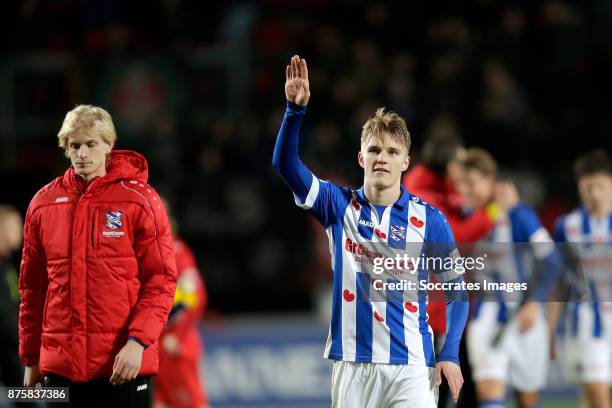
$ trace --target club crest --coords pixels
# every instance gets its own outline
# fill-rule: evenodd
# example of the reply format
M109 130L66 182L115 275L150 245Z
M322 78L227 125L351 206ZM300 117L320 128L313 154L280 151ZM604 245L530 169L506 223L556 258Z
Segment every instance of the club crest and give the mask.
M122 220L123 213L120 211L107 211L106 214L106 224L105 222L106 227L107 227L111 229L117 229L121 228L122 224Z
M406 239L405 236L406 228L402 226L398 225L399 226L391 226L390 236L393 240L398 241L402 240L402 241Z

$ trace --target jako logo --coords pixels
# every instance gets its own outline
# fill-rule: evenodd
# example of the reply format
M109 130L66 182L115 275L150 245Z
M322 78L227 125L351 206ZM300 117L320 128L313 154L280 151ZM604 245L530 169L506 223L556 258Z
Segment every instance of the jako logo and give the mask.
M61 203L68 202L68 197L58 197L57 199L56 197L55 203Z
M374 222L365 220L359 220L359 224L369 228L374 228Z
M146 384L142 384L137 387L137 392L140 391L146 390L148 387L148 385Z

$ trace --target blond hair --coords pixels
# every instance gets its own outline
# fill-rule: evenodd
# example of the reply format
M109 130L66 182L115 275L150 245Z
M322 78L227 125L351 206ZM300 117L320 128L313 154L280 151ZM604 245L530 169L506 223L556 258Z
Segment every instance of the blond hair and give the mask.
M60 130L58 133L59 146L66 150L68 149L68 138L77 131L84 129L94 132L100 135L104 142L112 146L115 142L117 138L111 115L103 108L91 105L79 105L67 113Z
M467 152L463 161L463 165L466 170L477 170L482 174L486 176L496 176L497 170L497 166L496 162L491 154L487 151L481 148L470 148L465 151Z
M389 111L385 112L385 107L379 107L374 116L370 117L363 126L361 136L361 144L364 145L369 140L371 136L375 136L379 138L386 134L388 135L394 140L405 146L408 154L410 150L411 142L410 132L409 134L406 124L403 118L393 111Z

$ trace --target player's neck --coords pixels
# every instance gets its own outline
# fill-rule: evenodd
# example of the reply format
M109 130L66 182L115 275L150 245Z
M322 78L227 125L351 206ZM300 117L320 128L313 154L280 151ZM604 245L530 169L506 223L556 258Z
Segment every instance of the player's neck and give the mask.
M606 206L608 207L601 206L603 207L593 208L586 207L587 213L588 213L590 217L597 218L601 218L608 217L612 209L610 205Z
M371 204L378 205L382 205L387 206L392 205L398 200L401 195L401 190L399 184L399 182L390 187L384 189L380 189L366 182L364 184L364 193L366 197Z
M93 173L92 173L85 175L79 175L80 178L84 181L85 185L89 185L91 181L95 179L97 177L101 177L105 176L107 172L106 171L105 166L101 166L101 169Z

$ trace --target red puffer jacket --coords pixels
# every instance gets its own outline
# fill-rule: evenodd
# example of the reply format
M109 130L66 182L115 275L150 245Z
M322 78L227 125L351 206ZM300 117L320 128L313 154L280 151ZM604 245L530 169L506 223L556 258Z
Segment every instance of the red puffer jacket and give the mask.
M146 184L148 176L147 163L142 155L129 151L112 151L107 166L107 174L86 185L72 168L39 191L32 200L26 215L23 253L19 283L22 300L19 319L20 357L25 366L38 365L42 373L55 373L75 381L85 382L95 378L110 377L116 355L131 336L146 346L139 375L156 374L158 369L158 339L172 306L177 276L171 232L165 209L157 193Z

